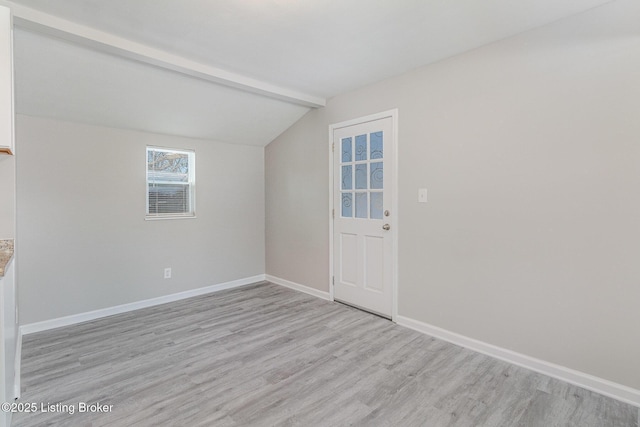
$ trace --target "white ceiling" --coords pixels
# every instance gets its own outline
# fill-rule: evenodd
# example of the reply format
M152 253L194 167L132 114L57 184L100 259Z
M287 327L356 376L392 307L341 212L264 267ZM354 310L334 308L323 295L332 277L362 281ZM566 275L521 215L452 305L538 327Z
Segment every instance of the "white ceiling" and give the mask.
M214 84L134 61L123 59L57 39L18 29L14 35L16 109L18 113L120 128L253 145L266 145L307 112L308 108Z
M0 0L0 3L33 9L193 61L287 89L322 98L327 98L581 12L612 0L208 0L17 0L11 3ZM15 38L17 112L112 126L264 146L308 111L308 107L220 85L18 28Z

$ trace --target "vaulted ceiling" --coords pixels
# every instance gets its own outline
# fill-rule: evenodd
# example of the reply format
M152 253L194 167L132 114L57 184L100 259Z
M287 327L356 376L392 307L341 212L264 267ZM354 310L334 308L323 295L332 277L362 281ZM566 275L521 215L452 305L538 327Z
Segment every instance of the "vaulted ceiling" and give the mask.
M612 0L277 0L16 0L12 2L0 0L0 4L12 6L16 28L15 37L16 112L101 125L254 145L266 145L310 109L323 105L328 98L357 88L596 7Z

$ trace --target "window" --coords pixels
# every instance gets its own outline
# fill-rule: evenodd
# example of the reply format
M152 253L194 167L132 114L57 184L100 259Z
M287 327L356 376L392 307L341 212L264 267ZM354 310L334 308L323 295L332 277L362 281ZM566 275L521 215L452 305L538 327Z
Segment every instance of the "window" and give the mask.
M147 147L147 219L165 218L195 217L195 152L186 150L179 150L155 147Z
M342 200L341 211L341 218L354 218L371 219L383 219L384 177L384 144L382 131L366 134L351 136L341 139L341 147L342 151L341 158L341 196Z

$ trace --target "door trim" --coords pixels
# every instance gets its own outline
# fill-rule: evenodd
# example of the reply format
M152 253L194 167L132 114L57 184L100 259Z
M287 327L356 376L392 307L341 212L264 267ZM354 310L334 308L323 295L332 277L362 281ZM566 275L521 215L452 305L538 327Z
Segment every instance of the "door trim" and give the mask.
M333 282L334 274L334 230L333 213L335 208L334 203L334 159L332 147L334 131L341 128L391 117L393 129L392 134L394 141L393 147L392 180L392 190L391 207L393 214L391 217L390 225L395 231L392 235L392 257L391 261L392 267L392 321L396 323L398 314L398 241L399 231L398 222L399 215L398 200L398 108L381 112L329 125L328 158L329 156L329 207L328 211L329 229L329 291L330 301L334 301L334 286Z

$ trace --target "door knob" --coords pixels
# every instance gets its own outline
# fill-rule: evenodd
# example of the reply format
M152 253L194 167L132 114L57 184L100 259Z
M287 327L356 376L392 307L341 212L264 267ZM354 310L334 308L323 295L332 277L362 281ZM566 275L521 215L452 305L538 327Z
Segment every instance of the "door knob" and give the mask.
M390 226L389 224L385 224L382 226L383 230L390 230Z

